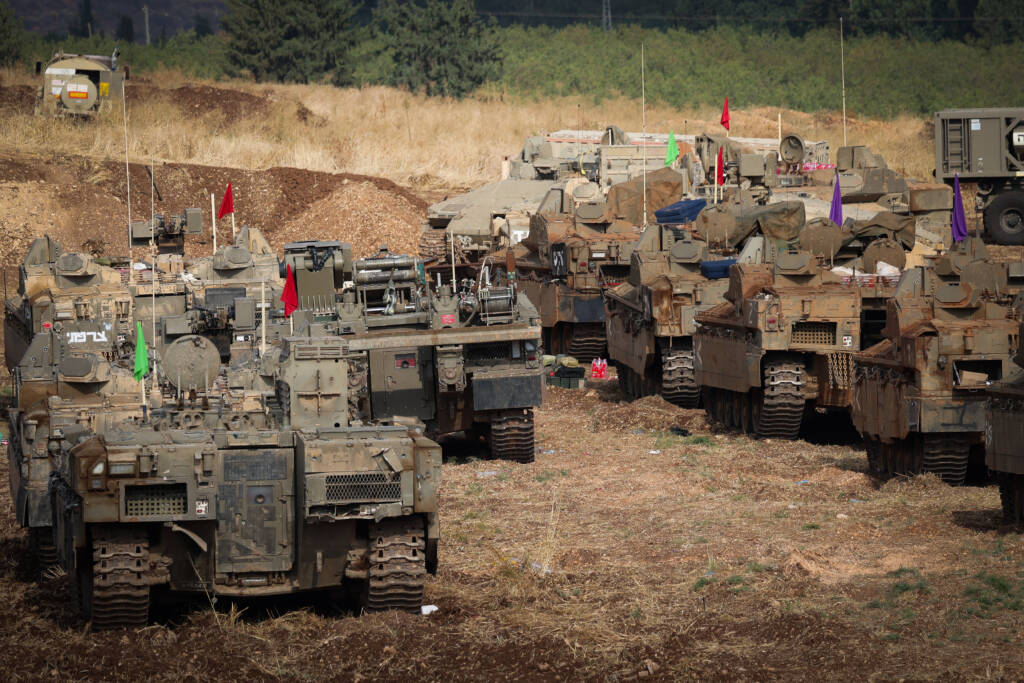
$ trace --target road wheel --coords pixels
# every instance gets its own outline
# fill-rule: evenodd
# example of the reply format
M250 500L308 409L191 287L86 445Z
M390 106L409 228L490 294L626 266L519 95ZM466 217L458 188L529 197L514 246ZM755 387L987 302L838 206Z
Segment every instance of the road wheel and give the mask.
M1006 245L1019 245L1024 244L1024 192L1006 192L995 197L984 212L985 228L989 235L996 243Z

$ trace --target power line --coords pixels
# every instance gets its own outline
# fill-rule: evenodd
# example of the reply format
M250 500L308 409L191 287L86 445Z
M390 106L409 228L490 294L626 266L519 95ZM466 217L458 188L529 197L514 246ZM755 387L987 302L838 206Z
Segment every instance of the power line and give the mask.
M621 19L628 21L701 22L743 23L812 24L820 26L831 26L834 21L808 18L762 17L747 19L729 19L720 15L685 15L627 14ZM851 25L883 25L913 23L959 24L992 23L1024 24L1024 17L1010 17L954 17L858 18L844 17ZM518 18L563 19L582 19L600 21L605 29L605 5L609 5L607 17L610 26L610 0L602 0L602 13L570 13L535 11L502 11L478 10L478 14L484 16Z

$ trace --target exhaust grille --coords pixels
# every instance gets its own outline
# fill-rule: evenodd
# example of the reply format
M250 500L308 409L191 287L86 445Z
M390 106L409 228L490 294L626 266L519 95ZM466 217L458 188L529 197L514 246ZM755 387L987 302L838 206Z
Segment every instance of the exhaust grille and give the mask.
M126 486L126 494L125 511L128 516L145 517L183 515L187 513L187 488L185 484L169 484L167 485L133 486Z
M400 473L373 472L369 473L330 475L326 476L326 503L377 502L397 501L401 499L401 488Z
M792 325L791 343L796 344L819 345L835 345L836 341L836 322L797 322Z

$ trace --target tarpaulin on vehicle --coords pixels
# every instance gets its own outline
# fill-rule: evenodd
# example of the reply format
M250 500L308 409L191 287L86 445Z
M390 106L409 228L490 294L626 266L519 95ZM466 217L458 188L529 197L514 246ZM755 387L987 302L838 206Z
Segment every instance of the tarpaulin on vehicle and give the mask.
M729 267L737 263L736 259L725 259L713 261L702 261L700 267L701 274L708 279L723 279L729 277Z
M682 200L680 201L655 211L655 215L659 224L679 224L688 223L694 221L707 204L706 199L695 199L693 200Z
M725 244L734 249L750 235L759 232L782 248L794 246L805 223L805 211L803 201L786 201L770 204L765 206L739 203L719 204L700 213L695 222L694 232L710 244Z
M647 220L644 220L644 178L640 177L613 186L607 194L608 219L618 217L636 225L656 222L656 210L679 201L681 197L689 191L689 182L686 176L678 171L665 167L646 174Z
M890 237L898 241L908 250L913 249L915 242L915 220L913 216L907 215L898 215L889 211L883 211L875 214L872 218L854 222L851 232L855 237L869 239L884 237Z

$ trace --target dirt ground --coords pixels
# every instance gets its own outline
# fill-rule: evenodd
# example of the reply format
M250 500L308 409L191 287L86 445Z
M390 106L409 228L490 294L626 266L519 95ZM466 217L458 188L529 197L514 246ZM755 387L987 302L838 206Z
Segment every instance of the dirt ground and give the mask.
M1018 680L1024 677L1024 543L1018 532L1001 526L995 488L950 488L931 476L880 482L865 474L865 456L858 446L756 441L709 427L700 411L684 411L654 398L623 404L613 381L578 392L551 388L537 414L538 456L530 466L478 459L471 445L457 441L447 445L439 574L428 582L426 600L440 609L432 616L385 614L356 617L333 605L278 603L165 608L158 623L138 632L90 633L66 606L66 592L59 574L38 585L27 578L21 559L28 542L10 514L7 490L0 493L0 658L7 679L203 679L474 680L668 680L973 679ZM691 436L673 435L672 426L685 426Z

